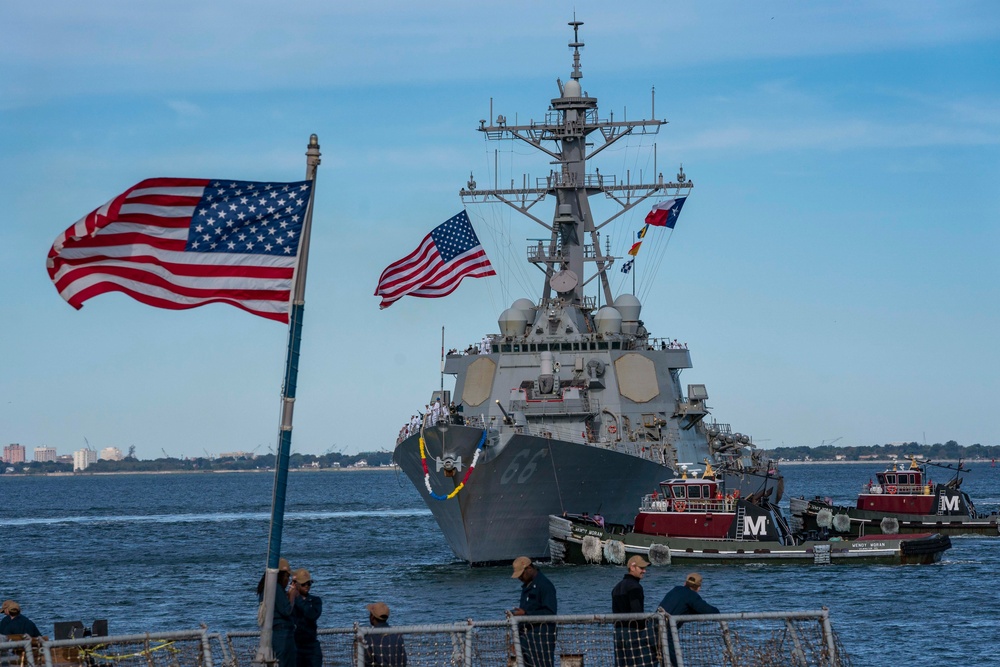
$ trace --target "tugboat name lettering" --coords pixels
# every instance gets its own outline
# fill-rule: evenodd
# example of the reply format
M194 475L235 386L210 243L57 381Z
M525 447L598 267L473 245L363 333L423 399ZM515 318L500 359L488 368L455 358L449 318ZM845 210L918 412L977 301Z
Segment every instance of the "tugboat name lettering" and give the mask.
M951 497L941 496L941 507L942 511L957 512L959 509L959 496L953 496Z

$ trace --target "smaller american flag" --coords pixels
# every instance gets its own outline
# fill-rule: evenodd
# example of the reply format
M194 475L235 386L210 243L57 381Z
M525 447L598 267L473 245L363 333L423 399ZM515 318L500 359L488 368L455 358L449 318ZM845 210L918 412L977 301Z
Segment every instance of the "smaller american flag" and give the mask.
M444 297L454 291L465 277L481 278L496 275L464 210L430 232L412 253L388 266L381 275L374 295L383 297L379 308L386 308L405 295L428 298Z
M227 303L266 318L288 323L292 281L297 264L299 244L311 191L311 182L275 183L179 178L147 178L77 221L57 238L47 257L48 272L60 294L74 308L80 309L85 301L99 294L117 291L154 307L185 310L210 303Z

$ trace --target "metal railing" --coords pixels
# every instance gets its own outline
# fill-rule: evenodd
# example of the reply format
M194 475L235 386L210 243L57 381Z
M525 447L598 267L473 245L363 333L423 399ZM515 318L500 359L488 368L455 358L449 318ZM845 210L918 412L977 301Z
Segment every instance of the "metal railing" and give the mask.
M827 609L816 611L747 613L681 616L671 616L664 613L544 616L510 616L504 620L380 628L364 626L320 630L318 635L324 667L404 664L413 667L448 665L454 667L522 667L526 665L572 667L615 664L702 667L746 665L795 665L799 667L850 667L849 657L831 627ZM253 631L213 633L203 630L37 642L27 641L0 642L0 666L155 667L253 667L260 633Z

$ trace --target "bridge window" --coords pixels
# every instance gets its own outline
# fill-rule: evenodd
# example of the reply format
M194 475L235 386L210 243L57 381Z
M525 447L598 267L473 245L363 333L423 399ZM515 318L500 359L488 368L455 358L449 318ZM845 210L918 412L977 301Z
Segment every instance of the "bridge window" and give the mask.
M673 497L678 498L686 498L685 488L682 486L673 486L671 488Z
M702 498L701 491L701 486L690 486L688 489L688 498Z

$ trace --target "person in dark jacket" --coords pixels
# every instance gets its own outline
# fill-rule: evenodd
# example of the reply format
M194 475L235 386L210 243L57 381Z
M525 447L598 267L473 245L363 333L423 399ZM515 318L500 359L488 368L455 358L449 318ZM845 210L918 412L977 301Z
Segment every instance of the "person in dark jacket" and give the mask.
M313 582L309 572L305 569L297 569L292 578L292 616L295 626L294 636L296 647L296 661L297 667L322 667L322 652L320 643L318 639L318 619L322 612L322 602L321 598L311 593Z
M366 646L364 667L407 667L407 656L402 634L376 634L374 635L366 635ZM388 628L389 607L383 602L378 602L367 605L370 625L375 628Z
M42 636L37 627L30 619L25 616L21 615L20 605L16 602L12 600L6 600L3 606L3 616L0 620L0 635L26 635L33 638Z
M557 601L555 587L538 569L529 558L522 556L513 561L513 578L520 580L522 584L519 606L510 612L515 616L526 615L544 616L557 614ZM556 625L552 623L520 623L519 628L519 640L525 667L553 667L555 663L554 659L556 636Z
M615 641L615 667L652 667L656 664L655 637L652 633L653 627L647 628L646 621L615 621L614 631ZM641 555L634 555L627 561L627 571L623 578L612 590L612 613L619 614L644 613L644 593L641 581L649 564Z
M272 649L278 667L296 667L296 651L294 633L295 626L292 617L291 593L287 589L291 576L291 569L288 561L282 557L279 561L279 568L274 596L274 606L272 626ZM258 600L263 600L266 574L261 579L257 588Z
M659 606L669 615L718 614L721 610L703 600L699 593L703 580L701 575L697 573L689 573L683 586L676 586L666 594ZM668 648L671 665L676 665L676 658L673 643L672 633L668 632Z

